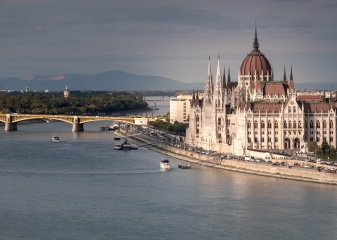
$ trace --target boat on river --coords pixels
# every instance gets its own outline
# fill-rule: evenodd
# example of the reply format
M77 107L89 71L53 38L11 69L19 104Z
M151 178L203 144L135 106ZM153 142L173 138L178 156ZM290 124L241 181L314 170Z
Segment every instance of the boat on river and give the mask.
M114 149L117 150L123 150L123 147L121 143L118 142L114 144Z
M114 140L119 141L121 138L117 136L116 137L115 135Z
M170 164L169 160L163 158L160 163L160 169L163 170L170 170Z
M191 169L191 165L189 164L178 164L178 168L185 169Z
M100 131L108 131L113 130L111 128L111 124L106 123L104 124L99 127Z
M60 142L60 140L59 136L53 136L52 139L53 142Z
M113 130L114 131L118 129L119 127L119 125L117 124L113 124L115 125L110 126L112 125L109 126L109 130Z

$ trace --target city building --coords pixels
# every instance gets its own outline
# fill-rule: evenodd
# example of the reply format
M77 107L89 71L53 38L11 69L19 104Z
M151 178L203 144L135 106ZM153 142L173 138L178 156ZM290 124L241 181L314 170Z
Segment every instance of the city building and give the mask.
M192 96L190 95L180 95L175 98L170 98L170 123L172 123L172 124L176 121L182 123L187 123L188 121L188 117L190 110L190 102L192 98Z
M66 88L64 92L64 98L68 98L70 96L70 92L67 85L66 84Z
M291 65L289 80L288 80L285 66L283 79L276 81L270 63L264 54L260 52L256 28L253 44L253 49L244 59L238 72L237 81L232 82L229 69L227 80L225 76L225 70L221 74L220 63L220 56L218 56L217 69L214 83L209 59L203 98L193 92L189 114L189 127L186 132L186 143L204 149L243 155L247 153L247 149L253 149L261 151L282 151L289 152L298 151L307 152L309 142L316 142L320 146L324 141L336 148L336 134L337 94L323 92L318 94L306 93L298 94L294 86L293 70Z

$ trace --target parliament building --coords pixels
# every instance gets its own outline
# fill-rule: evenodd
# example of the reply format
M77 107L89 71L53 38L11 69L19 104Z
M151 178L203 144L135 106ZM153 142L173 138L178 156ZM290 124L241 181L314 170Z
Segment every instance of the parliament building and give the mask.
M216 75L214 81L209 60L204 92L202 96L197 92L193 92L189 112L189 127L186 132L186 143L203 149L240 155L247 154L247 149L252 149L270 151L274 150L285 151L298 151L307 152L309 143L314 141L320 146L324 141L335 148L337 143L336 125L337 117L337 94L329 93L315 94L298 94L294 86L293 70L291 66L289 80L284 66L284 78L278 81L274 80L273 70L268 60L260 50L256 28L252 51L244 59L238 72L237 81L232 81L229 69L227 80L225 76L225 69L221 74L220 61L218 56Z

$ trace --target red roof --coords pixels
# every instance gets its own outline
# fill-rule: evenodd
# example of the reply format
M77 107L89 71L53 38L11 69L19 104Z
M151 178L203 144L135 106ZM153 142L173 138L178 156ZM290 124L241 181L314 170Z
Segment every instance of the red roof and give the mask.
M319 102L323 102L322 96L320 95L301 95L297 96L297 99L302 102L311 102L315 101Z
M271 82L266 82L264 90L265 94L275 95L282 95L286 96L287 95L287 91L288 85L284 82L279 82L269 81Z

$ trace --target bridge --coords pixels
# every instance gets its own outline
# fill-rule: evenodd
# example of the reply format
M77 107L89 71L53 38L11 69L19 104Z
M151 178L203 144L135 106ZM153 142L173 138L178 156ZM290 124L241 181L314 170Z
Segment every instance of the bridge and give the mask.
M99 121L114 121L123 122L127 123L134 124L135 120L134 118L124 117L120 117L98 116L81 116L63 115L29 114L0 114L0 122L5 123L5 131L17 131L17 122L35 119L48 119L61 121L69 123L73 125L72 130L74 132L80 132L84 131L83 124L88 122Z

